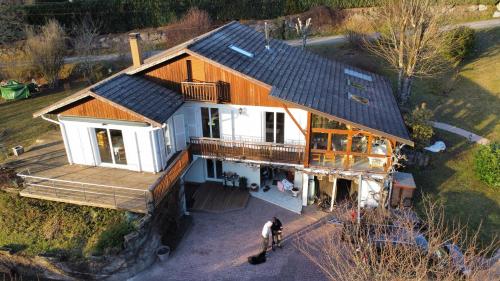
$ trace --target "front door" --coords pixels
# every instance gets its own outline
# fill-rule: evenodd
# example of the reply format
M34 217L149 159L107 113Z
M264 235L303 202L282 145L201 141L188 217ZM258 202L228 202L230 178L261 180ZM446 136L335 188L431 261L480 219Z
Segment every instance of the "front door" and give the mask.
M127 165L127 162L124 144L122 131L120 130L113 129L95 128L95 131L98 148L99 155L101 163L108 164Z

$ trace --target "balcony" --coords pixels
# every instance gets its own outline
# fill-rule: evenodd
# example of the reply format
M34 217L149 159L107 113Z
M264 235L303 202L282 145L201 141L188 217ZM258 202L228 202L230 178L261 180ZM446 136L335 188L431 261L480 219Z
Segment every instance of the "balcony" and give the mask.
M183 96L186 101L198 101L216 103L227 102L230 100L229 93L229 84L220 81L218 82L197 82L185 81L181 83L181 92Z
M239 160L245 160L262 161L280 163L287 163L291 164L302 165L304 160L305 146L301 145L268 143L262 142L254 142L226 140L209 138L198 138L192 137L190 142L192 146L190 146L192 154L217 158L221 158Z

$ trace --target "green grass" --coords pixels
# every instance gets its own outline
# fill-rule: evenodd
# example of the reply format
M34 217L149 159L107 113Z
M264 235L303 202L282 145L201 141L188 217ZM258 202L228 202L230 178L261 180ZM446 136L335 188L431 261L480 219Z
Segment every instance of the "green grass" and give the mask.
M2 139L0 139L4 146L8 149L16 145L20 145L27 146L31 144L41 135L51 129L56 129L56 125L40 118L33 118L32 113L54 103L59 100L70 95L78 90L83 88L83 85L79 85L70 90L60 90L49 93L41 94L34 93L31 98L21 100L9 101L2 101L0 104L0 131L6 130Z
M133 230L131 223L127 221L124 213L120 211L89 207L25 198L21 198L17 195L0 191L0 246L18 250L23 254L30 256L45 253L59 253L71 258L80 258L92 254L100 254L111 248L120 248L123 241L123 236Z
M448 123L468 130L496 141L500 141L500 124L498 115L500 111L500 27L476 32L475 48L472 54L454 71L442 74L430 79L418 79L414 84L410 108L425 101L435 114L435 120ZM434 140L443 140L447 146L446 152L431 155L431 165L424 169L411 169L420 191L444 202L447 219L469 224L470 230L476 230L482 222L480 234L481 241L486 243L492 240L500 228L500 192L479 181L473 171L473 157L479 145L469 143L466 139L447 132L437 130ZM333 46L309 46L310 51L387 76L394 80L394 72L386 68L385 63L361 50L351 48L348 44Z

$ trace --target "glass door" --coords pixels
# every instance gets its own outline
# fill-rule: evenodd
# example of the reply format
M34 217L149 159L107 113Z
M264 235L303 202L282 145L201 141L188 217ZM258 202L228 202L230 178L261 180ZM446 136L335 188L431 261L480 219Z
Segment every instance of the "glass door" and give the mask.
M222 179L223 177L222 165L222 161L219 160L207 159L206 160L207 178L214 179Z
M267 142L280 143L284 143L284 124L285 124L284 120L285 118L284 113L270 112L265 112L265 141Z
M95 131L98 148L99 156L102 163L123 165L127 165L127 162L122 132L121 130L111 129L95 128Z
M220 131L219 112L217 108L212 108L202 107L201 109L202 129L203 133L203 137L212 138L220 138Z

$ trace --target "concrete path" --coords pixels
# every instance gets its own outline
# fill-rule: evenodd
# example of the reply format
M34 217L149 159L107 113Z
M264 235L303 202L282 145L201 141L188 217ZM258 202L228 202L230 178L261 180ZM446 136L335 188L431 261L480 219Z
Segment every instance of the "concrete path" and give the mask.
M444 27L444 30L449 30L461 26L465 26L469 27L473 29L482 29L496 27L500 27L500 19L494 19L490 20L487 20L471 22L461 23L448 26ZM320 45L324 45L339 44L347 42L346 36L342 34L340 35L329 36L321 37L315 37L307 39L307 46ZM291 40L285 41L290 45L295 46L299 46L302 44L302 40ZM370 35L370 37L374 38L378 37L376 33Z
M261 232L263 224L273 216L277 216L282 221L285 228L285 237L302 230L315 223L327 214L316 210L314 206L306 207L302 216L255 198L250 198L247 207L243 210L219 214L197 212L191 213L193 217L193 225L178 247L166 262L159 262L129 280L133 281L146 280L150 281L161 280L201 280L205 281L218 280L257 281L285 280L290 281L309 280L322 281L327 279L319 268L299 251L293 241L287 240L284 244L284 248L269 252L267 262L260 265L250 265L246 258L259 252L261 245Z
M489 140L481 136L475 134L471 132L465 130L445 123L437 122L433 121L435 122L432 122L433 127L453 133L464 137L468 139L472 142L476 142L476 143L485 145L489 144Z

